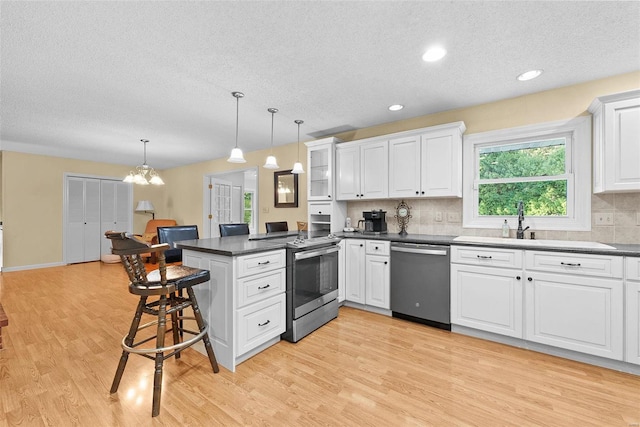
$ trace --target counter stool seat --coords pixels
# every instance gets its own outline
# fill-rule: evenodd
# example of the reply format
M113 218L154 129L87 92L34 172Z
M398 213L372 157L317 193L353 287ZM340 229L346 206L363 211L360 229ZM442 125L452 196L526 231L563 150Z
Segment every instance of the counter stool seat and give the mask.
M120 256L123 265L129 277L129 292L141 297L128 333L123 339L121 345L123 350L110 392L117 392L130 352L155 361L152 413L154 417L159 414L162 383L163 364L164 360L173 356L179 359L181 351L202 340L214 373L220 372L207 331L207 325L203 319L192 287L210 280L210 271L179 265L166 266L165 251L171 247L167 244L150 245L134 236L129 237L123 232L108 231L104 234L112 242L112 254ZM157 255L159 268L147 274L142 257L150 252ZM155 335L135 341L137 332L156 325ZM183 323L187 319L195 320L199 331L191 331L184 328ZM143 313L154 316L155 320L140 326ZM173 345L165 345L165 335L172 331ZM192 307L193 317L183 316L183 310ZM171 328L166 330L167 316L171 316ZM183 340L183 334L190 334L191 338ZM155 340L155 345L144 345ZM183 290L187 291L187 296L182 296Z

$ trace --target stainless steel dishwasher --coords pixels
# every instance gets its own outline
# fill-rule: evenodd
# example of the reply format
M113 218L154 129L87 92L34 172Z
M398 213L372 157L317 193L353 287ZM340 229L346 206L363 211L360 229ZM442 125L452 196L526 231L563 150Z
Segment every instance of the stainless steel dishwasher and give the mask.
M392 242L391 249L390 272L391 276L390 291L392 316L417 322L451 331L450 318L450 246L408 243L398 243Z

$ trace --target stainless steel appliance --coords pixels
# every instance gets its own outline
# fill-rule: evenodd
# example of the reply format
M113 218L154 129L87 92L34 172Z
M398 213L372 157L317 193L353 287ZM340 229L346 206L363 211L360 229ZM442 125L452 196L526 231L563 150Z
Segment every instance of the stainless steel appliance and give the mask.
M282 339L292 342L297 342L305 336L338 316L338 253L340 248L336 244L341 240L330 234L328 236L305 239L300 237L287 244L286 304L286 331L281 335Z
M408 243L391 243L391 266L390 264L391 286L390 304L393 316L448 330L451 330L450 319L450 246Z
M378 233L387 233L387 225L385 219L386 211L378 210L373 210L371 211L363 211L363 215L365 228L365 232Z

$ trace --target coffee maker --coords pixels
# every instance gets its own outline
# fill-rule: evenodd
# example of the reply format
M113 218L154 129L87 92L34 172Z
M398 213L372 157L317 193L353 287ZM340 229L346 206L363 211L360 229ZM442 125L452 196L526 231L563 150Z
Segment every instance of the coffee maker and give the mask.
M373 210L371 211L363 211L364 222L365 226L365 233L369 232L372 233L387 233L387 225L385 219L386 211L378 210Z

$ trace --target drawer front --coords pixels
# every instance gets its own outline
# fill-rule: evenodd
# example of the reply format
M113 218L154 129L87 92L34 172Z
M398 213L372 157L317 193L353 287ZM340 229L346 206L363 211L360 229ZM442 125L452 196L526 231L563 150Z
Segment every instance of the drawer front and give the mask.
M525 265L527 270L545 271L550 272L576 274L588 276L617 278L621 278L623 273L623 258L619 256L597 255L557 252L531 251L526 251Z
M490 248L486 247L455 246L451 246L451 262L472 265L488 266L493 267L522 268L523 264L523 251L516 249Z
M285 307L286 295L283 293L237 310L237 341L236 354L241 355L278 336L285 331L285 320L286 312Z
M640 257L625 257L626 269L626 276L627 280L640 280Z
M331 203L327 202L312 202L314 203L309 203L308 208L308 213L312 215L326 215L331 214L332 210L332 206Z
M386 241L368 240L366 242L366 254L381 255L390 255L390 242Z
M284 248L283 250L271 251L248 255L240 256L237 259L238 278L244 277L248 275L271 271L285 267L286 260Z
M285 291L286 281L286 269L280 269L275 271L248 276L244 278L238 279L237 283L238 295L238 307L242 307L249 304L256 302Z

